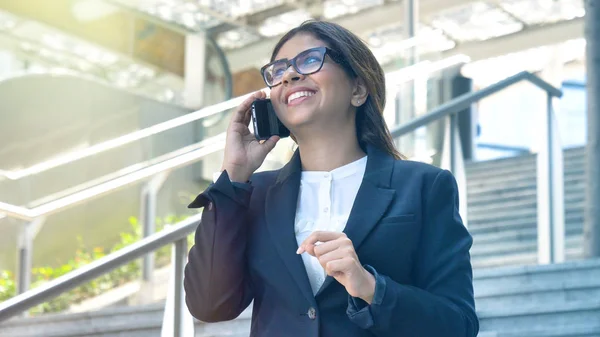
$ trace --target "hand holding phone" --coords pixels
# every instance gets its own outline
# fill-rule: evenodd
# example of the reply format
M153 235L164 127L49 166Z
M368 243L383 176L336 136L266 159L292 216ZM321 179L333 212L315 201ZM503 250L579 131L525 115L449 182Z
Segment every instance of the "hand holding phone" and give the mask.
M249 125L252 121L253 117L252 108L253 102L267 99L266 95L263 91L258 91L243 101L233 113L227 131L226 142L224 152L224 156L221 171L227 170L229 177L232 181L245 183L250 177L261 165L270 151L273 150L280 137L275 136L262 141L257 141L256 136L250 130ZM258 113L260 116L260 107Z
M290 137L290 131L283 125L276 115L270 99L257 99L252 103L251 110L253 123L254 135L257 140L266 140L273 136L278 136L281 138Z

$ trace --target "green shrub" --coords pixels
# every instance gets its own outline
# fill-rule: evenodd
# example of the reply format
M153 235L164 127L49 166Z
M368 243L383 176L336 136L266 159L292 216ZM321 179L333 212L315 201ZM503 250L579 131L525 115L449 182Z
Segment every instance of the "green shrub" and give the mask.
M12 297L16 292L16 284L14 280L14 275L9 271L0 271L0 303Z
M37 314L65 311L71 305L93 297L113 288L139 278L141 274L141 268L139 259L123 265L100 277L77 287L45 303L38 305L30 310L30 314ZM108 254L119 250L143 238L142 228L136 217L129 217L131 231L120 233L120 240L108 250L102 247L96 247L90 250L85 247L80 237L78 237L79 246L74 257L64 264L55 268L47 266L32 268L32 288L66 274L93 261L101 258ZM10 271L0 271L0 303L16 295L17 291L15 277ZM171 245L167 245L155 251L155 265L160 268L169 264L171 257ZM186 217L169 216L164 219L156 219L156 231L163 230L166 224L175 224L185 219ZM187 237L190 246L193 241L193 233Z

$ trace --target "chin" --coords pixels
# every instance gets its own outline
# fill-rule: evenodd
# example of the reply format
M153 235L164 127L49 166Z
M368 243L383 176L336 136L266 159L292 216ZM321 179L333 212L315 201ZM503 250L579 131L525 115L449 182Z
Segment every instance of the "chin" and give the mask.
M294 107L291 109L286 109L285 114L286 112L288 118L284 119L286 125L290 128L300 127L309 124L315 120L315 111L311 108L307 109L306 107Z
M286 121L285 126L289 129L294 133L294 130L299 130L304 128L313 124L311 120L309 119L296 119L294 120Z

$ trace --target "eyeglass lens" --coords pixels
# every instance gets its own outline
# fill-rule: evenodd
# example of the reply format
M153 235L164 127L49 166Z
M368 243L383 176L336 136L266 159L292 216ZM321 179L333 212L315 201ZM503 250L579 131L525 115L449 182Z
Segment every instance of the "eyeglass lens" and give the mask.
M321 50L307 50L297 55L292 61L292 65L295 65L295 70L304 75L308 75L320 70L324 60L324 52ZM268 85L273 86L279 84L282 80L284 74L288 67L288 62L282 60L274 63L265 69L265 79Z

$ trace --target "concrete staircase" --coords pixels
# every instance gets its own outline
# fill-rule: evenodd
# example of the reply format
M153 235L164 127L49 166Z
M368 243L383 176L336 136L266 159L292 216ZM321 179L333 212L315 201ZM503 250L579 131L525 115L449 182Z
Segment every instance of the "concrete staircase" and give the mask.
M600 259L590 260L570 261L563 264L507 267L476 269L474 273L474 283L477 309L480 320L480 330L501 337L600 337Z
M99 337L161 337L161 329L164 310L164 303L156 303L149 305L123 307L106 309L84 313L47 315L28 319L22 318L12 320L0 325L0 337L86 337L90 336ZM247 310L234 321L207 324L199 322L195 323L195 337L247 337L249 333L251 312Z
M481 330L479 337L600 337L600 260L590 260L572 261L556 265L515 266L479 269L474 271L476 302ZM72 314L47 315L30 319L19 318L3 323L0 327L0 337L86 337L90 336L159 337L163 312L163 303L149 305L107 309L91 312ZM249 336L250 310L246 310L238 319L228 322L205 324L196 321L196 337L236 337Z
M467 172L467 193L469 229L475 240L471 251L474 268L516 265L536 264L537 244L537 231L536 158L533 154L519 157L467 164L466 168ZM582 254L583 209L584 199L584 148L575 148L564 151L566 254L567 260L579 259Z

